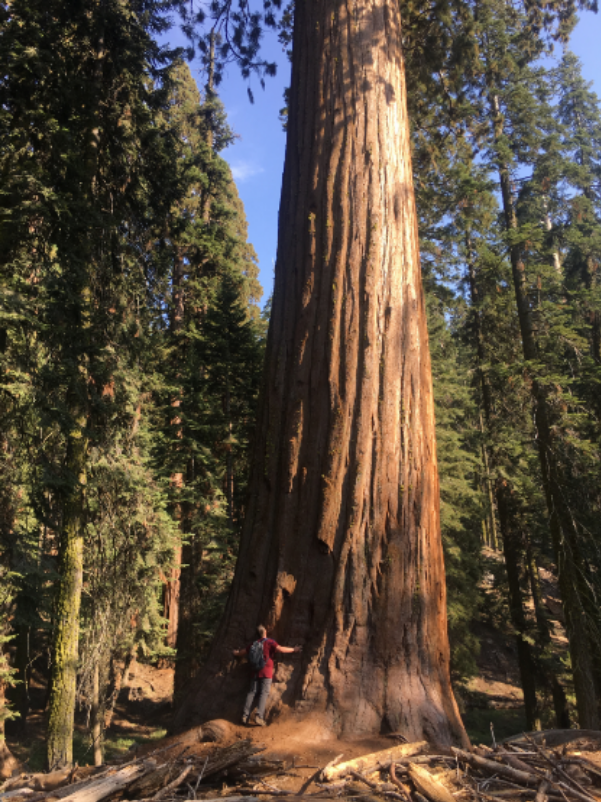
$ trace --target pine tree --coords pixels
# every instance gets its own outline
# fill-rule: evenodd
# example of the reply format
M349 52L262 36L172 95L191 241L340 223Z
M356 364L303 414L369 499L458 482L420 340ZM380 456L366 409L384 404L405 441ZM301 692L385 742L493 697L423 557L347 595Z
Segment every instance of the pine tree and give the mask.
M490 131L490 158L498 173L501 191L505 238L510 259L527 382L531 390L536 429L536 441L550 528L566 615L580 720L593 726L597 713L594 671L591 659L594 647L585 622L594 620L587 584L583 577L587 570L583 559L580 528L573 516L565 490L570 485L571 461L566 459L569 448L568 419L561 411L570 381L553 355L555 345L567 323L566 311L558 301L559 284L554 260L545 246L548 233L545 204L549 191L548 182L542 181L545 151L554 147L553 121L543 73L530 67L530 63L540 51L542 45L532 41L526 20L516 11L493 4L480 3L477 8L482 59L482 90L487 100ZM518 170L530 169L532 178L524 182L519 194L514 189Z
M555 229L563 251L562 267L568 295L582 311L579 330L588 342L588 356L579 371L582 378L579 384L582 393L594 411L596 418L600 418L599 388L601 357L601 294L598 275L601 256L601 161L598 154L601 144L601 112L598 99L582 77L578 59L567 50L555 74L558 97L557 113L563 126L558 156L561 172L562 196L558 199Z
M214 629L231 576L232 560L244 497L248 453L262 362L262 347L256 302L261 295L255 253L248 241L244 212L228 167L218 153L233 139L219 97L208 85L203 102L187 66L180 64L176 70L169 111L164 121L178 133L178 182L186 188L182 196L171 208L165 224L170 235L159 257L166 265L165 295L169 321L162 340L165 357L158 398L164 409L161 445L155 449L163 470L169 472L171 510L179 522L181 534L181 567L173 571L165 591L165 613L169 620L168 644L177 648L175 691L177 695L194 673Z
M480 438L476 423L477 411L472 391L466 353L458 337L453 335L452 326L446 320L461 317L461 303L450 290L426 279L425 286L428 302L428 315L436 416L437 457L440 475L441 509L441 528L445 558L448 624L451 653L451 671L456 682L464 682L477 672L476 659L480 646L472 630L481 602L479 584L482 576L481 545L481 525L485 503L480 485L481 463L478 446Z
M515 11L475 3L473 21L466 25L457 13L451 13L445 36L452 41L454 32L459 47L435 80L425 81L427 102L419 99L415 106L416 178L420 208L437 209L438 220L429 232L422 227L422 251L435 262L465 267L465 282L473 308L466 314L464 328L475 363L476 393L482 408L483 481L489 498L487 527L495 543L497 530L505 547L510 613L516 635L528 720L533 728L540 718L539 691L552 690L559 720L565 724L566 698L557 678L559 667L549 648L549 633L537 589L535 556L544 545L544 535L536 517L544 518L536 476L540 477L530 449L522 444L534 440L528 408L528 395L521 379L521 358L515 316L507 302L507 264L504 258L505 243L497 225L497 209L489 161L475 158L479 148L490 146L485 99L491 95L482 88L490 77L481 65L480 57L497 57L513 110L510 133L505 139L506 157L519 163L536 160L539 173L544 161L551 164L558 145L550 110L544 74L529 71L528 64L542 48L526 18ZM526 229L523 203L533 182L525 182L520 197L520 225L532 251L536 242L539 264L555 265L549 244L553 237L540 223L545 216L539 192L538 207ZM534 598L536 620L528 611L528 599ZM464 74L457 76L456 63L462 64ZM521 81L512 81L516 70L520 71ZM428 255L428 238L436 245ZM477 48L473 45L477 37L484 38ZM410 51L409 70L416 53Z
M2 239L3 257L30 293L27 308L40 347L38 364L29 364L42 429L50 433L41 455L42 469L39 515L57 535L59 578L54 606L52 645L53 656L49 710L48 761L50 766L69 764L72 758L71 738L76 691L79 621L84 564L84 538L87 521L86 489L91 451L105 439L114 416L120 416L121 389L128 378L115 354L135 333L136 322L126 312L145 282L138 260L142 229L149 228L149 218L169 200L170 185L163 183L158 194L158 176L166 170L173 155L169 138L163 136L153 117L165 102L169 57L151 39L148 31L164 25L163 13L173 4L155 3L140 15L135 5L109 2L74 9L61 3L17 2L4 11L3 62L11 66L2 76L4 160L3 228L11 232Z

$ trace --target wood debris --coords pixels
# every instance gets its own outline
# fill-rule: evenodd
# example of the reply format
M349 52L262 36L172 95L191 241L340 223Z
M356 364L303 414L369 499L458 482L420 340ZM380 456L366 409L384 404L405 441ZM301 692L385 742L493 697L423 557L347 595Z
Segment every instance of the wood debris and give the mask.
M9 779L0 788L0 802L182 802L186 800L218 800L222 802L256 802L277 796L293 797L294 802L315 802L319 800L359 800L363 802L495 802L601 802L601 733L574 730L521 736L494 747L480 746L470 751L453 748L446 754L435 753L425 742L407 743L342 762L342 754L321 770L314 766L297 766L277 755L263 754L265 748L247 739L238 740L227 746L207 744L198 752L184 739L124 764L43 774L23 775ZM299 774L300 769L316 769L310 776Z
M372 772L379 769L388 769L392 763L407 757L418 754L426 749L428 745L425 741L403 744L384 750L359 757L345 762L327 766L322 773L322 779L328 781L334 781L354 771L367 772Z

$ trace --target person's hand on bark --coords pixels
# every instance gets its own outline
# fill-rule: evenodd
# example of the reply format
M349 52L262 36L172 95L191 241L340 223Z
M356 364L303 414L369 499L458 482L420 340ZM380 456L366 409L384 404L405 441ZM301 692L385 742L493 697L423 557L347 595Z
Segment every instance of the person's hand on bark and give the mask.
M287 654L298 653L302 652L303 646L299 645L292 647L287 647L278 645L276 651L280 653Z

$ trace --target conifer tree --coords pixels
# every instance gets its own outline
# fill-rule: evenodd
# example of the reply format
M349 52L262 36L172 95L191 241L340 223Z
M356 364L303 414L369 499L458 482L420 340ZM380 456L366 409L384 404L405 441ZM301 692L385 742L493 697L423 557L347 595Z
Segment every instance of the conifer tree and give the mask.
M247 241L246 220L229 168L218 153L233 139L217 94L207 85L204 102L186 64L179 64L175 72L171 102L164 121L178 133L178 182L185 188L182 196L171 208L165 224L170 236L159 256L166 264L165 292L169 322L162 341L165 355L159 402L164 404L163 440L157 450L163 469L169 471L171 508L178 520L181 533L181 570L178 565L166 586L166 616L169 620L168 644L177 648L175 694L187 686L213 630L231 574L232 556L244 495L248 451L262 359L262 348L256 303L261 294L255 252Z
M506 156L515 164L536 163L536 182L547 185L547 199L541 191L532 192L533 182L525 182L520 195L520 225L539 264L555 266L557 259L549 244L558 234L549 233L549 171L543 183L541 169L552 164L558 147L543 73L529 70L528 64L542 48L542 41L533 35L532 21L515 11L474 3L474 20L466 25L458 14L450 13L446 36L461 43L441 76L426 83L429 102L415 105L416 177L421 204L440 206L438 229L432 235L439 244L438 259L465 265L467 286L472 302L465 329L476 360L477 394L482 406L486 437L483 447L485 483L488 487L491 529L496 529L495 514L499 514L498 528L505 549L511 612L521 666L528 722L535 727L540 715L539 691L548 689L552 692L559 721L566 725L566 696L557 678L558 666L549 651L549 629L541 610L533 555L544 542L537 518L544 519L536 479L540 475L525 442L536 442L529 423L528 395L521 379L515 315L507 304L505 246L502 233L497 227L497 212L490 172L499 168L484 159L476 166L473 154L492 143L487 128L488 112L481 99L491 97L483 88L491 76L478 66L480 57L495 56L514 110L504 143ZM527 600L533 597L537 620L528 613ZM530 207L528 224L525 216L526 198L538 198ZM455 67L463 53L464 74L458 76ZM475 50L469 43L482 35L486 38ZM512 81L513 71L520 71L521 81ZM415 52L410 51L409 69ZM514 407L507 402L514 396Z
M592 727L597 717L597 696L595 674L591 658L594 653L594 641L589 626L595 627L595 617L585 575L587 570L582 552L581 527L574 519L565 490L571 484L572 461L566 457L569 444L567 417L562 417L561 406L570 382L561 365L553 358L554 346L567 322L566 311L558 302L558 278L554 260L542 244L547 234L545 200L550 186L543 181L546 149L553 146L553 121L542 71L532 69L528 64L540 52L542 44L533 40L526 20L516 10L480 2L477 7L481 58L482 91L488 103L491 164L495 165L500 182L505 237L509 254L527 380L531 389L536 429L536 441L550 528L566 615L580 720ZM531 177L517 194L515 183L518 168L532 170Z
M171 159L170 143L152 119L165 100L169 54L163 53L148 32L162 26L169 3L144 4L144 15L134 5L109 2L74 9L61 3L17 2L2 10L5 25L1 43L4 63L10 66L1 79L4 144L4 228L10 226L10 234L2 239L3 257L32 295L27 308L41 346L39 365L29 364L42 427L51 434L42 452L41 515L56 533L59 555L57 588L53 618L51 687L49 705L48 762L51 767L71 763L73 717L75 704L79 622L84 563L84 534L87 520L86 487L92 450L105 441L113 420L121 414L122 389L129 379L115 355L136 333L136 320L126 313L144 279L138 259L142 231L154 213L169 200L170 182L163 182L159 196L157 176L164 172Z
M559 150L561 177L565 187L561 204L557 210L556 226L564 253L562 267L568 292L575 299L582 310L581 332L589 342L589 357L593 362L584 367L582 389L599 419L601 408L599 400L599 367L601 363L601 291L598 273L601 253L601 161L599 156L601 145L601 114L599 100L582 77L579 60L567 50L556 72L556 82L558 97L557 113L563 126Z

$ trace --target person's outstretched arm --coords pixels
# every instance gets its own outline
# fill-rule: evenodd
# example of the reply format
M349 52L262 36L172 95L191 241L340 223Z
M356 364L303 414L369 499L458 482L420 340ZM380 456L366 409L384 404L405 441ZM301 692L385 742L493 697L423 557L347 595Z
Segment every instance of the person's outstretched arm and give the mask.
M277 652L288 654L291 653L297 653L302 652L302 646L298 645L294 647L287 647L278 645L276 649Z
M246 656L248 650L244 649L238 649L233 651L232 653L234 657L238 658Z

